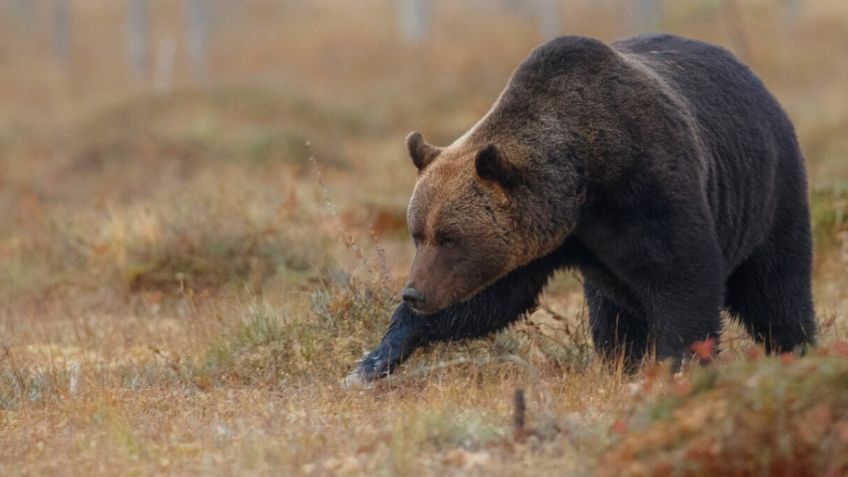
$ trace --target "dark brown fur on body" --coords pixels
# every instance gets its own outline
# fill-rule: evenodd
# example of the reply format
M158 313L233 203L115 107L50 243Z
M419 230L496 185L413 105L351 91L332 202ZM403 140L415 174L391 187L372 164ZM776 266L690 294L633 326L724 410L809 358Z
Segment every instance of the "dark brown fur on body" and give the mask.
M532 310L550 274L563 267L575 267L582 272L595 346L604 357L624 353L632 365L653 348L659 358L683 359L692 343L720 335L720 309L727 308L770 351L786 351L814 341L815 325L810 289L811 243L804 165L790 121L759 80L725 50L696 41L661 35L632 38L609 45L583 37L561 37L538 48L519 66L491 111L466 134L444 149L428 145L417 132L410 135L406 144L420 175L410 203L408 221L418 249L404 298L382 343L361 362L353 377L368 380L385 374L419 346L430 341L479 337L500 329Z

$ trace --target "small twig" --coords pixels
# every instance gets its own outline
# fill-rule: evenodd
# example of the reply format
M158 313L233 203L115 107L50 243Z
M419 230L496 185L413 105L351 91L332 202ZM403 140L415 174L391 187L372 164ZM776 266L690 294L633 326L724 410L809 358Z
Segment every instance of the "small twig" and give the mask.
M2 348L3 352L2 355L2 359L3 361L8 360L11 362L11 350L9 346L3 344Z
M394 374L387 376L385 382L390 383L416 377L430 373L432 371L449 368L455 366L465 364L475 364L482 366L489 364L491 360L472 360L465 358L459 358L454 360L437 363L433 365L417 367L401 375Z
M526 403L524 390L520 388L516 388L514 395L514 413L513 417L514 431L514 440L521 442L525 440L527 436L526 423L525 417L526 411Z
M538 381L538 373L536 369L526 361L520 357L515 355L508 355L500 357L477 359L471 359L463 357L426 366L419 366L401 375L397 375L393 374L386 377L384 382L389 383L394 383L427 374L433 371L452 367L465 364L473 364L480 367L496 364L511 363L517 364L527 369L530 373L531 377L534 381Z
M385 251L381 244L378 236L374 228L370 228L370 233L371 239L375 247L377 257L377 261L380 271L380 285L384 291L389 291L389 284L388 286L389 277L388 264Z
M558 321L566 321L567 319L565 316L555 311L551 308L545 304L541 304L540 303L539 308L546 312L550 314L552 318Z
M578 329L573 329L568 323L567 318L563 315L553 310L549 307L545 305L540 305L540 308L544 311L550 314L553 319L562 323L563 323L563 328L559 328L542 323L546 326L555 330L564 332L567 338L571 340L574 344L578 343L578 336L586 336L583 333L583 323L582 316L578 316Z
M157 347L152 345L148 345L148 349L164 360L166 366L174 372L177 378L183 382L188 384L196 390L201 392L205 391L189 376L186 376L184 370L180 368L180 357L170 357Z
M324 181L324 177L314 153L310 141L305 144L310 151L309 161L312 165L317 184L323 196L325 207L333 219L340 235L341 241L345 246L353 251L355 256L363 266L366 272L371 276L376 275L367 256L362 248L357 242L354 235L347 230L330 196L329 190Z
M3 360L8 362L8 369L15 381L15 385L17 386L17 395L18 399L20 395L27 387L24 377L24 371L18 367L14 361L10 346L4 345L2 346L3 352Z
M723 0L722 4L723 8L724 19L728 27L732 42L736 48L738 56L747 61L750 59L750 44L748 32L745 25L741 10L736 0Z

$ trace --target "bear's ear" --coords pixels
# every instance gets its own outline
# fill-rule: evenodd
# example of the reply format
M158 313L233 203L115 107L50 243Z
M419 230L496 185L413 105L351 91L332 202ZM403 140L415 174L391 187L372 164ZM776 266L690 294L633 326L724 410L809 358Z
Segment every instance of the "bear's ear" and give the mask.
M420 132L415 131L406 136L406 144L410 157L420 172L435 159L441 151L441 148L428 144L424 139Z
M485 180L494 181L508 188L515 186L520 182L520 171L514 165L510 164L500 149L494 144L490 144L479 151L475 160L475 166L478 176Z

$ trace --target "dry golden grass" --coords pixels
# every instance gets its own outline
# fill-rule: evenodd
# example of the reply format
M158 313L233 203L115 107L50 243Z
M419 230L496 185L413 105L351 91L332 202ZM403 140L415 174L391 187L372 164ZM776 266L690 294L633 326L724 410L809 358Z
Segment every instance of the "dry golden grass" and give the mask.
M392 3L318 1L293 11L272 1L249 2L242 13L217 19L208 86L192 86L179 49L174 91L158 94L132 82L122 62L122 3L79 0L74 3L75 45L67 72L49 60L48 34L30 32L0 4L0 289L0 475L72 474L535 475L840 475L848 473L847 361L844 342L848 339L848 175L847 4L805 1L797 24L787 24L777 2L741 1L739 18L730 23L723 2L666 2L663 29L723 44L741 53L780 99L794 120L809 164L816 242L815 296L821 330L821 348L803 359L763 358L737 325L729 323L720 357L711 365L673 378L659 365L629 378L593 360L578 278L565 272L552 283L531 319L491 339L425 348L392 378L365 389L343 390L338 382L384 330L412 254L404 223L405 207L416 175L403 151L402 137L417 128L438 143L452 140L487 110L515 65L540 39L531 19L457 1L440 1L432 34L425 44L409 46L396 37ZM610 40L632 32L627 10L608 2L565 2L564 22L569 31ZM154 0L153 34L182 40L175 3ZM518 388L527 396L527 425L517 434L513 424L513 395Z

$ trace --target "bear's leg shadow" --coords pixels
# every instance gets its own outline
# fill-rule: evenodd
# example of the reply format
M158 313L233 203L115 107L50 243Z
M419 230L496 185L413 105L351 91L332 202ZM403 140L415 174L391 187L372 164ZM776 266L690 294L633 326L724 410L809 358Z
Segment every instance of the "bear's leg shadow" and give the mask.
M584 280L584 291L589 311L589 318L593 342L597 353L606 360L613 363L622 358L625 369L629 372L634 371L643 358L647 350L648 340L648 323L643 319L627 312L615 303L602 296L594 285L589 280Z
M515 270L466 301L434 314L425 316L417 314L404 302L395 311L388 331L377 347L362 359L353 373L347 378L347 382L369 381L386 376L411 355L414 350L430 342L449 341L483 337L498 331L535 309L538 303L538 297L550 277L560 264L555 253Z
M726 305L731 314L741 322L756 341L763 344L767 352L781 352L804 351L803 346L815 344L816 327L811 289L811 250L807 220L799 219L793 227L776 227L780 232L779 236L775 233L741 265L735 270L727 282Z

